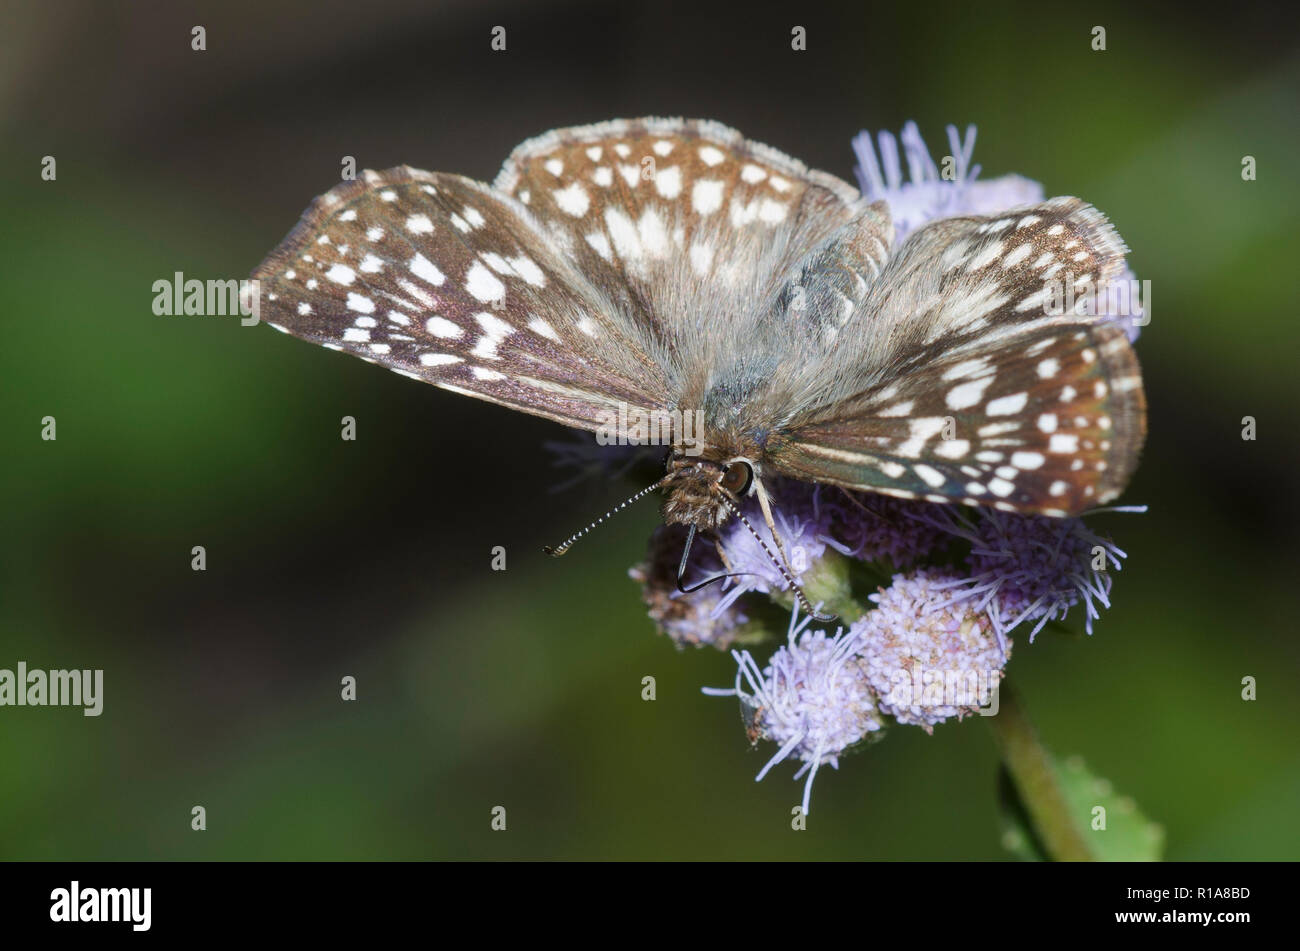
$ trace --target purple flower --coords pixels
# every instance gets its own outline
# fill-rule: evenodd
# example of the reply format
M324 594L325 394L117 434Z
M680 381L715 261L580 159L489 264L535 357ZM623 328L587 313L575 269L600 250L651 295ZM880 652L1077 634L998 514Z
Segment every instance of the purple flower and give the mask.
M952 164L952 179L947 179L931 157L915 122L909 121L904 126L900 137L908 175L905 179L897 139L887 131L878 133L879 160L869 132L861 131L851 142L859 163L855 170L863 195L869 199L887 201L894 225L896 241L901 241L920 225L939 218L971 214L991 214L1015 207L1040 202L1045 198L1042 184L1017 175L1009 175L986 181L976 181L981 166L971 164L976 134L974 125L967 127L964 139L959 138L957 128L951 124L947 128Z
M1127 267L1119 280L1110 285L1110 290L1103 288L1098 291L1098 316L1107 316L1122 326L1131 343L1136 342L1141 329L1148 321L1146 308L1141 298L1140 285L1132 269ZM1116 291L1122 288L1126 290L1126 294L1116 295Z
M677 590L676 576L686 539L686 529L679 525L660 525L652 535L646 560L629 571L629 576L642 584L643 596L649 615L661 632L671 638L678 647L707 645L726 650L741 634L748 618L719 583L688 594ZM698 539L692 548L686 576L687 587L725 570L713 544L705 539Z
M1112 580L1107 568L1120 569L1125 552L1087 527L1083 519L1018 515L983 509L972 515L958 509L945 512L951 532L967 540L972 545L966 561L970 575L953 589L973 598L977 609L986 612L1000 639L1022 623L1033 622L1030 643L1048 621L1064 619L1073 605L1084 604L1086 630L1091 635L1094 621L1100 614L1100 607L1109 607Z
M827 544L844 554L868 562L887 561L896 568L908 567L940 550L947 542L944 532L927 519L918 517L935 508L936 504L861 492L854 492L826 486L820 496L820 517L826 521L829 538Z
M879 697L879 709L901 723L922 726L928 733L935 724L954 716L960 719L990 702L991 693L1001 678L1007 657L989 619L974 607L969 596L954 597L954 589L963 579L945 570L923 568L907 575L895 575L892 585L869 597L877 606L849 629L872 691Z
M910 566L948 543L944 531L930 521L914 517L935 507L933 503L917 502L789 480L776 480L771 487L771 508L780 541L796 580L802 579L831 549L845 556L872 562L888 560L895 567ZM734 580L733 598L751 590L763 593L788 590L789 585L768 554L779 551L756 501L749 499L741 509L764 542L762 546L746 526L736 518L727 523L720 534L723 553L731 570L745 575Z
M796 626L793 620L787 641L761 670L748 651L732 651L739 667L735 687L730 690L705 690L712 695L737 695L750 716L751 740L766 739L778 744L779 748L758 773L755 780L760 782L773 767L791 756L804 762L793 778L806 778L802 803L804 815L809 814L812 785L818 768L825 763L837 769L839 755L881 729L882 723L865 672L853 653L855 639L841 631L831 638L824 630L805 631L809 618Z
M780 543L779 548L755 498L747 499L741 510L759 538L739 519L731 518L719 533L722 550L731 571L742 575L734 580L733 598L743 592L754 591L765 593L788 590L790 585L771 558L783 550L792 574L798 580L812 564L822 558L828 545L832 545L830 513L819 504L820 487L806 483L784 481L773 488L771 508Z

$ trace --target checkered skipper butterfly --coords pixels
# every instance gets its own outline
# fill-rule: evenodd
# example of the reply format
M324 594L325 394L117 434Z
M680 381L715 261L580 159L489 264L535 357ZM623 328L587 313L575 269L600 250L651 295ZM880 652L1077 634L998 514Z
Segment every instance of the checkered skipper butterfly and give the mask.
M445 388L594 432L614 421L702 411L704 445L688 454L677 431L664 478L632 498L665 488L664 519L708 532L739 512L739 499L755 493L767 513L764 480L779 476L910 498L992 506L1009 511L1066 517L1119 494L1134 468L1145 430L1145 405L1137 361L1124 331L1111 320L1048 308L1055 286L1103 287L1123 273L1125 246L1100 212L1076 198L1058 198L991 217L953 217L923 225L896 246L887 205L867 203L854 187L713 122L642 118L553 131L520 144L490 187L460 176L401 167L341 184L316 200L285 240L255 271L271 326ZM551 552L563 553L585 529Z

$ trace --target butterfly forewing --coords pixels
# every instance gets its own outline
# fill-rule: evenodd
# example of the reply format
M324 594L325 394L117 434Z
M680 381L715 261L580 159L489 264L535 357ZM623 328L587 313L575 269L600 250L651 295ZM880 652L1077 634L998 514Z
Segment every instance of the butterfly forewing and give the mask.
M613 321L571 263L551 250L548 240L515 202L461 176L398 168L344 184L317 200L279 248L253 273L261 282L263 316L278 329L350 353L413 377L582 428L594 429L622 404L649 409L666 403L666 380L657 363Z
M864 206L855 189L836 177L817 172L716 122L645 119L558 130L524 143L509 158L496 181L497 188L514 196L537 216L596 285L607 289L614 311L664 346L665 359L687 374L715 368L719 350L736 348L738 333L750 338L789 274L806 255L851 222Z

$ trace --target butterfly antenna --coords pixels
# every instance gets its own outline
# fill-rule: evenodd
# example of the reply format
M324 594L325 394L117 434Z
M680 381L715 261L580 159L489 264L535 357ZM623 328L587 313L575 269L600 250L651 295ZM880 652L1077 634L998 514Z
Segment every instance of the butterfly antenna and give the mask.
M802 588L780 560L774 554L752 524L733 501L723 493L718 493L718 496L735 516L741 521L753 536L763 551L791 588L797 600L809 617L820 622L828 622L836 619L836 615L823 615L813 608Z
M672 478L672 474L639 491L617 506L613 508L583 529L575 533L558 546L552 547L548 546L543 548L544 553L553 557L559 557L565 554L576 541L625 508L665 485Z

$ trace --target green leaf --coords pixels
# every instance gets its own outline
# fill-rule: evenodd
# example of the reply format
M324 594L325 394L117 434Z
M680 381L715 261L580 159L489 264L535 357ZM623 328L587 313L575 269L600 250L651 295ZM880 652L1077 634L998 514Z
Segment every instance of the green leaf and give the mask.
M1132 798L1117 794L1111 783L1088 770L1081 757L1071 756L1063 761L1048 754L1052 771L1064 801L1066 818L1077 828L1092 859L1098 861L1160 861L1164 845L1164 829L1140 812ZM1030 817L1031 812L1004 765L999 774L999 799L1003 846L1020 860L1045 861L1050 857Z
M1055 763L1057 775L1072 816L1082 823L1090 849L1099 861L1160 861L1164 846L1164 828L1141 813L1133 799L1116 793L1110 781L1097 776L1086 767L1081 757L1076 755Z

